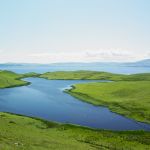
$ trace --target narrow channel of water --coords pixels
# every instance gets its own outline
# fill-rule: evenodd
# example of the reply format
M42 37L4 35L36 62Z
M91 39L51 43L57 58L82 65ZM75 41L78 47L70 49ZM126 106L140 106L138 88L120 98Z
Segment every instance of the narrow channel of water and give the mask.
M32 82L32 84L28 86L19 87L4 89L0 89L0 111L10 112L15 113L42 118L47 120L60 122L65 123L69 123L81 125L90 127L95 128L115 130L137 130L141 129L146 130L150 130L150 125L142 123L140 123L124 117L115 113L110 112L108 108L95 106L81 101L63 92L63 89L73 84L78 83L89 82L93 82L95 81L83 80L47 80L39 78L28 78L27 81Z

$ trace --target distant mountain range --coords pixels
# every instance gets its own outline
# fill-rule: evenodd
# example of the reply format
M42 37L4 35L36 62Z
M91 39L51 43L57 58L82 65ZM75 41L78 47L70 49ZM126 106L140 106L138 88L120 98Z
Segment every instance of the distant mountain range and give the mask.
M129 66L138 67L150 67L150 59L146 59L144 60L143 60L131 63L126 63L125 65Z
M92 66L94 65L99 66L97 65L102 66L108 65L113 66L126 66L133 67L131 66L136 67L150 67L150 59L146 59L144 60L133 62L126 62L122 63L118 62L97 62L85 63L81 62L75 63L69 62L71 63L54 63L50 65L54 65L58 66L56 65L69 66L67 65L72 66L79 66L77 65L82 66Z
M88 63L78 62L74 62L60 63L44 64L28 63L6 63L0 64L0 67L8 67L15 66L13 67L29 66L44 66L42 67L47 66L62 66L64 67L67 66L65 67L70 66L92 66L90 67L95 66L103 66L107 65L114 66L121 66L136 67L150 67L150 59L146 59L144 60L143 60L135 62L124 63L114 62L94 62Z

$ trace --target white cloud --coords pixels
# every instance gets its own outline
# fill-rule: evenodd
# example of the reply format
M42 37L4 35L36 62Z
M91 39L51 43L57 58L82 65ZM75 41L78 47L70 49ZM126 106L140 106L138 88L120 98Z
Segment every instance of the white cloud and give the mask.
M111 48L112 49L108 49L90 50L86 50L79 52L80 51L72 52L55 52L49 53L51 52L29 53L7 53L7 54L0 50L0 61L1 63L8 62L15 62L20 63L18 62L37 63L46 63L65 62L111 62L109 61L118 62L128 62L140 60L150 58L150 52L146 53L147 52L136 52L124 49L118 49L120 48L115 49Z
M149 58L149 54L145 53L134 53L128 50L118 49L101 49L99 50L87 50L83 52L84 51L78 52L74 52L66 53L68 52L60 53L38 53L30 54L30 58L31 57L35 59L39 59L43 60L48 63L59 62L100 62L98 61L107 62L109 61L120 62L136 61L139 60Z

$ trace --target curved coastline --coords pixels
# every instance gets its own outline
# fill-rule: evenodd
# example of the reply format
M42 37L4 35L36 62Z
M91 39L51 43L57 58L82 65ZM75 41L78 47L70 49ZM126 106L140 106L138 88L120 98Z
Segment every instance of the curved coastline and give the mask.
M84 102L86 102L96 106L103 106L109 108L109 110L113 112L129 118L133 119L142 123L150 123L148 122L142 121L125 114L119 111L117 111L110 105L104 101L102 101L102 99L100 104L99 101L95 98L91 97L87 94L79 92L74 92L75 88L76 89L75 85L72 85L71 88L63 91L71 95ZM10 88L22 86L26 86L32 84L31 82L22 80L23 78L34 77L43 78L47 80L52 80L46 77L41 76L41 74L31 73L21 74L17 74L13 72L9 71L3 71L3 72L14 76L15 74L14 81L20 81L21 83L14 84L3 87L2 86L3 90L5 88ZM83 76L85 76L87 72L89 73L88 75L88 78L89 78L89 75L90 74L91 74L96 73L91 71L88 72L89 71L77 71L78 76L81 73L85 75ZM91 80L91 79L87 79L85 78L80 79L83 80ZM102 76L103 74L108 75L107 73L102 72ZM139 78L139 75L140 74L136 75L135 76ZM59 73L62 74L62 72L57 72L56 73L57 74ZM101 74L101 72L96 72L98 74ZM95 83L97 80L97 76L95 79ZM117 107L121 107L121 106L117 104ZM113 79L114 78L116 77L112 74L110 75L113 75ZM64 73L67 74L65 73L70 73L70 72L63 72ZM72 73L76 73L77 72L72 72L71 71L71 75ZM148 74L146 72L146 78ZM61 80L66 80L64 79L58 79ZM142 75L142 80L143 78L143 73ZM122 76L124 77L125 76L129 76L127 75ZM51 74L55 74L55 71L54 73ZM129 75L131 76L133 76L134 75ZM67 79L70 80L70 78ZM90 100L93 99L92 101ZM53 80L55 79L51 79ZM75 80L77 80L76 78ZM117 82L119 82L118 80ZM120 75L119 76L120 78ZM104 79L104 76L103 77Z
M72 96L73 96L78 99L84 102L89 103L95 106L103 106L109 108L109 110L113 112L121 115L133 120L135 120L139 122L144 123L150 124L150 121L148 120L144 120L147 118L140 119L136 117L131 116L133 115L129 115L125 113L124 113L119 109L120 110L115 109L115 107L123 108L122 107L123 106L118 104L120 103L115 102L115 103L103 100L104 99L102 95L101 98L97 99L96 97L91 96L87 93L88 92L84 90L84 93L83 90L82 92L83 88L80 89L80 85L82 88L82 85L86 85L86 83L84 84L80 84L71 85L71 88L69 89L64 90L64 92L70 94ZM124 110L126 108L124 107L123 107ZM142 82L139 83L142 84ZM90 88L90 83L89 86ZM75 86L77 85L77 87Z

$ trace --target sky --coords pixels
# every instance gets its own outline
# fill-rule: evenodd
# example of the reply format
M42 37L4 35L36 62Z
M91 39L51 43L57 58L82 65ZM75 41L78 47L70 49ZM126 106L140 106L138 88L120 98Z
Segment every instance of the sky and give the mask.
M119 62L136 61L150 58L150 0L0 0L0 63L14 62L15 63L43 63L66 62L108 62L112 61Z

